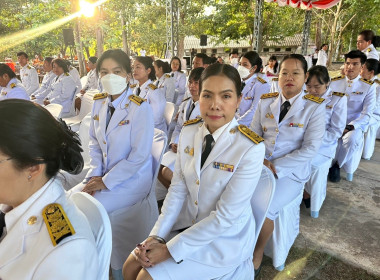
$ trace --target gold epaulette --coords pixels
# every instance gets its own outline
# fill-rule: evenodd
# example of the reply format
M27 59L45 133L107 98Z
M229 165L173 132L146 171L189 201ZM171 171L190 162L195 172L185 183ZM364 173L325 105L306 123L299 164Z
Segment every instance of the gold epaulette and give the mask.
M64 72L65 76L69 76L70 74L66 72L65 73Z
M103 99L107 97L109 95L106 93L97 93L99 94L95 94L93 98L93 100Z
M263 84L267 83L263 78L259 77L257 77L257 80Z
M335 81L340 80L345 78L344 74L343 76L338 76L331 79L331 81Z
M273 81L278 81L279 79L280 78L276 77L271 80Z
M131 89L136 87L138 85L136 84L132 84L129 86Z
M27 68L27 69L31 69L32 67L28 65Z
M376 80L378 79L375 80L373 81L380 85L380 80Z
M42 215L44 220L52 242L54 247L58 244L64 239L75 234L75 232L68 218L61 205L56 203L47 205L43 210Z
M269 98L278 97L279 95L279 93L277 92L272 92L274 93L263 94L261 97L261 99L265 99Z
M304 98L317 103L320 104L326 99L319 97L318 97L311 94L308 94L304 96Z
M183 125L185 126L198 123L199 122L203 120L200 118L195 118L197 119L192 119L185 122L184 123Z
M158 87L153 84L149 84L148 86L153 90L158 89L156 88Z
M170 78L172 76L169 74L165 74L166 79L167 78Z
M145 101L144 99L136 95L130 95L129 97L129 101L130 100L139 106Z
M345 93L338 92L334 92L331 94L337 96L342 97L346 95Z
M360 78L360 82L361 81L370 85L373 85L374 82L373 81L362 78Z
M371 52L372 51L370 47L369 49L368 47L367 52Z
M260 144L259 143L264 141L264 139L260 136L248 128L247 126L243 125L239 125L238 128L239 131L246 136L253 142L256 144Z
M12 89L16 87L16 84L15 83L11 83L10 86Z

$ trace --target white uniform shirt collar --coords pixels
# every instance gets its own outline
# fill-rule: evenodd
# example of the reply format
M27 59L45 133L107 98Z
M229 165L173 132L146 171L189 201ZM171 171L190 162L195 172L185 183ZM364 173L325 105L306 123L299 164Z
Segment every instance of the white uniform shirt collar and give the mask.
M300 95L303 91L304 90L300 90L302 91L293 97L289 99L286 99L282 92L281 91L280 97L281 95L281 106L285 101L289 101L290 105L292 106L295 101Z
M331 88L328 88L325 93L320 97L326 99L330 97L331 97Z
M243 81L246 85L252 82L254 78L258 77L257 76L257 73L254 73L251 77L246 80L242 80L242 83Z
M17 222L19 218L23 216L24 214L31 206L45 191L55 179L53 176L43 187L42 187L31 196L25 201L23 203L19 205L15 208L6 213L5 219L6 223L7 232L9 232L9 229L13 227Z
M23 70L27 69L28 65L29 66L28 62L25 66L21 67Z
M124 101L124 98L128 98L128 97L131 93L129 89L129 86L128 89L123 92L118 98L113 101L110 101L110 102L115 109L116 109L119 104L120 104L123 99Z
M229 125L232 122L228 122L228 123L219 128L213 133L212 134L215 144L220 136ZM204 125L202 127L202 142L206 135L211 134L207 128L205 122Z
M351 80L346 76L345 76L347 84L348 83L352 83L352 84L356 82L361 78L360 73L357 77Z
M147 86L153 82L149 79L142 85L140 87L138 83L138 87L142 88L141 89L142 92L145 88L146 89Z

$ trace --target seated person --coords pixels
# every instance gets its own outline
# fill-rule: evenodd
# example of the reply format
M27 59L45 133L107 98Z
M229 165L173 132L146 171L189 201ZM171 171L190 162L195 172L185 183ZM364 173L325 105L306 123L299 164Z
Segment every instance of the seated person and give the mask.
M55 104L59 104L63 106L62 114L67 114L71 112L73 99L75 94L76 88L75 82L68 72L69 71L66 63L63 59L57 58L52 61L52 67L53 71L56 76L51 86L50 92L48 94L45 98L43 102L44 105L47 105L51 103Z
M241 100L241 82L237 70L229 65L213 64L203 71L200 83L200 109L204 123L198 118L184 126L179 139L174 177L160 215L149 237L135 248L124 264L123 275L126 280L137 279L141 280L154 279L179 279L183 280L202 279L251 279L253 274L252 258L255 223L252 213L250 201L261 174L264 152L264 145L261 138L245 126L239 125L234 116Z
M30 98L21 82L17 79L16 75L12 69L6 64L0 63L0 100L11 99L21 99L30 100Z
M99 89L99 79L98 74L96 70L97 57L93 56L90 56L88 60L87 65L90 70L87 74L87 81L85 85L80 91L81 95L77 97L76 96L75 104L75 108L79 111L81 107L81 103L83 96L88 90Z
M0 162L1 166L0 181L0 279L21 279L25 280L40 279L98 279L99 258L93 233L87 219L68 198L59 180L55 176L61 169L73 174L77 174L83 169L83 159L81 155L80 139L63 123L58 121L46 110L41 106L25 100L9 99L0 102L0 129L2 133L0 140Z
M181 103L177 117L177 122L170 141L169 148L170 149L163 157L161 164L160 170L158 174L158 180L167 188L169 188L171 180L172 180L178 144L178 140L183 126L185 122L200 117L199 100L199 81L204 68L200 67L194 69L190 72L188 85L191 97L186 99Z
M52 64L53 58L51 57L46 57L43 64L43 68L45 72L40 88L31 95L31 100L35 100L36 103L42 104L45 97L49 94L51 90L51 86L53 82L56 77L52 69Z

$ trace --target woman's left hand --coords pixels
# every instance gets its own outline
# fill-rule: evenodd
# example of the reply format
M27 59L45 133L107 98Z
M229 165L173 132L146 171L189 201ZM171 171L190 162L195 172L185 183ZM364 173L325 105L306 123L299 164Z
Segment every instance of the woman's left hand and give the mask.
M158 243L154 243L149 246L146 255L149 260L151 265L155 265L164 261L170 258L172 256L171 255L166 245L167 244Z
M99 191L103 189L106 189L106 187L103 181L102 182L102 177L98 176L96 177L92 177L90 180L83 189L82 191L91 194L89 195L93 195L96 191Z

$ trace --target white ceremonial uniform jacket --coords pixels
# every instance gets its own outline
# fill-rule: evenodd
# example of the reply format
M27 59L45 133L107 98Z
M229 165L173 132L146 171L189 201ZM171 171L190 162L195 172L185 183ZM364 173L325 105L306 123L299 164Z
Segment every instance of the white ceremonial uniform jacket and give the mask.
M54 79L52 84L50 93L45 98L50 101L50 103L58 104L63 105L62 114L69 113L71 109L73 100L76 90L76 85L71 75L67 73L64 73Z
M177 71L169 73L171 74L171 75L175 80L175 88L177 92L177 100L176 98L175 103L178 107L180 105L184 98L184 97L186 90L186 82L187 84L186 74L182 72L178 71Z
M30 98L26 91L24 87L21 83L17 78L12 78L8 83L6 87L2 88L1 87L0 98L0 102L1 100L10 99L21 99L30 100Z
M41 84L41 86L38 90L33 93L34 97L39 100L43 100L50 92L51 88L50 88L54 80L57 76L52 72L54 71L51 71L45 74Z
M373 82L362 79L359 74L355 79L351 80L344 76L337 77L332 79L330 86L331 90L337 92L346 93L348 99L347 104L347 119L346 124L353 125L355 129L359 128L363 131L366 131L369 123L370 117L373 112L375 108L376 99L375 86Z
M322 48L318 53L318 59L316 63L316 65L318 65L325 66L326 68L328 58L327 54Z
M254 115L258 104L262 95L270 92L270 86L265 75L257 74L257 73L245 81L245 86L242 91L242 99L240 105L236 114L237 121L241 124L249 126L252 121Z
M73 79L75 83L78 88L77 87L77 92L79 92L82 88L81 82L80 79L80 75L78 71L75 67L71 66L69 66L69 73Z
M380 121L380 80L376 78L373 78L373 82L375 83L376 87L376 104L375 108L373 112L373 117L378 121Z
M74 280L93 279L98 279L99 260L94 237L89 224L86 218L71 201L67 199L66 194L59 180L57 179L52 179L22 204L8 212L5 216L7 234L0 244L0 279L7 280L18 279L27 280L32 279L36 280L49 279L55 279L59 280L70 279ZM75 232L73 235L64 238L54 247L42 214L45 207L52 203L56 203L60 204L72 226Z
M147 100L151 107L153 112L154 122L154 127L163 131L166 133L167 131L167 127L164 115L166 105L166 101L165 94L164 90L156 87L149 78L141 87L140 97ZM131 88L133 88L133 92L136 96L137 94L139 86L138 84L136 85L131 85Z
M372 44L367 47L365 51L363 51L366 55L368 60L369 59L374 59L379 60L379 55L376 49L373 45L374 44Z
M87 80L86 84L83 89L86 90L94 89L98 89L99 85L99 79L98 75L96 71L96 69L93 69L89 71L87 75Z
M175 103L175 79L169 74L164 74L162 77L155 82L155 85L159 88L163 89L165 93L165 97L167 102L170 102Z
M344 93L333 92L329 88L323 96L321 97L325 99L324 103L326 108L326 129L323 140L318 153L330 158L334 158L336 151L338 140L342 135L346 125L347 113L347 98Z
M151 187L153 177L151 152L154 128L152 112L147 102L143 102L139 105L129 98L133 96L130 88L117 99L121 98L107 126L108 111L109 103L111 103L110 97L105 94L99 94L94 96L95 101L93 107L89 133L90 137L89 149L90 157L90 168L87 174L84 182L88 182L92 176L100 176L107 188L95 194L95 198L102 196L113 200L117 196L121 202L119 208L123 207L123 201L126 202L131 196L137 196L143 199L148 193ZM113 195L107 195L110 191ZM119 204L115 200L114 203Z
M324 103L320 104L305 98L306 94L303 90L296 99L281 122L279 123L280 110L282 99L281 94L275 93L262 96L262 97L251 125L251 129L257 133L265 139L266 153L266 159L270 161L274 164L279 179L286 176L293 180L300 182L305 182L309 180L310 172L310 165L311 161L318 151L322 141L325 131L326 123L325 116L326 112Z
M171 255L176 262L188 259L215 267L235 266L252 257L253 247L255 236L255 223L250 204L250 200L261 174L263 163L265 146L261 143L255 144L238 130L238 123L234 118L227 126L217 140L202 169L200 169L203 137L203 128L201 122L185 126L182 131L180 137L174 175L160 215L151 233L166 239L171 231L190 227L167 242L167 246Z
M39 81L38 74L35 68L31 66L28 64L24 65L26 66L20 68L20 76L22 83L24 86L28 95L32 95L39 87Z
M176 125L171 138L170 144L173 143L178 144L179 136L183 126L184 122L200 117L200 112L199 101L196 102L194 108L189 117L190 118L187 118L188 112L191 108L190 108L193 102L192 98L183 101L180 106L179 109L178 117Z

